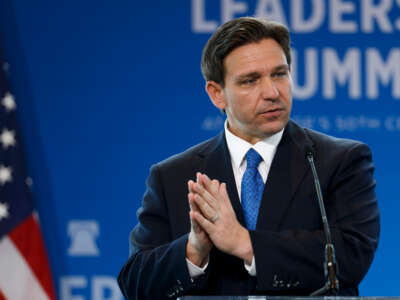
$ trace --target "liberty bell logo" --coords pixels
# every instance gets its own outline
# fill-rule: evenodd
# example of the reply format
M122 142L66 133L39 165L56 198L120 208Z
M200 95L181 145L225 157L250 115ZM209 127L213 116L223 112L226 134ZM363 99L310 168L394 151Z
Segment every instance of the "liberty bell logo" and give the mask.
M71 242L70 246L67 251L69 256L100 256L99 250L96 244L96 239L99 234L99 226L97 221L91 220L71 220L68 224L68 234L71 238Z

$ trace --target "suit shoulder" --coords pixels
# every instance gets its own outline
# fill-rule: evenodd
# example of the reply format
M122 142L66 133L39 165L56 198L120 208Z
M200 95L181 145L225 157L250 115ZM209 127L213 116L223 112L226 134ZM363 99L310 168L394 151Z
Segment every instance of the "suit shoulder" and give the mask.
M311 129L303 128L309 137L316 146L318 148L343 150L344 151L354 148L361 147L368 147L368 145L363 142L356 140L336 137L323 133Z
M167 169L171 167L184 166L190 161L191 161L197 157L202 157L207 153L211 151L218 145L219 141L222 137L221 134L200 143L189 148L182 152L169 157L155 164L157 167L163 169Z
M362 159L372 160L372 153L370 147L366 143L356 140L344 138L340 138L336 137L313 130L304 128L304 131L308 137L312 142L314 151L317 158L321 159L326 162L330 161L340 164L345 161L352 161L355 159Z

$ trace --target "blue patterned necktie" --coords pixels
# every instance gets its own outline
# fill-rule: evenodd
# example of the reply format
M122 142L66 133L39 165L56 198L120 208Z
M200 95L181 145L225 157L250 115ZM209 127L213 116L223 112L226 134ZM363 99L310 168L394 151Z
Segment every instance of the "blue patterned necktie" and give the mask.
M246 170L243 176L241 186L241 200L247 228L250 230L254 230L256 226L258 214L264 187L264 183L262 178L258 170L258 164L262 161L262 157L252 148L246 154L247 165Z

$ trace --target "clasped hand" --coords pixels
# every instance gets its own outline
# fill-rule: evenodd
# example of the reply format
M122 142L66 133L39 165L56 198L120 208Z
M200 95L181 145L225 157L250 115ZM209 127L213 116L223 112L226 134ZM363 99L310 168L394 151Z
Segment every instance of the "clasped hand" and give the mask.
M188 197L190 208L191 229L187 246L186 251L187 258L193 263L199 266L204 266L207 262L208 255L213 246L226 253L240 258L250 265L253 257L253 251L248 230L239 223L233 209L227 192L225 183L221 183L217 180L210 180L206 174L197 173L197 178L196 182L189 180L188 185L189 192Z

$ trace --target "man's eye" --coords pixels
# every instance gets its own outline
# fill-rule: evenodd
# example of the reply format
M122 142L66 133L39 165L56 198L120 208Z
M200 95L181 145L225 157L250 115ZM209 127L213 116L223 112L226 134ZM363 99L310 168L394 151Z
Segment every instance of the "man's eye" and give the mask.
M242 84L247 85L254 84L252 83L256 82L256 79L252 78L248 78L250 79L246 79L242 81Z
M287 72L286 71L282 71L282 72L273 73L272 76L273 77L277 77L277 78L286 76L287 74Z

